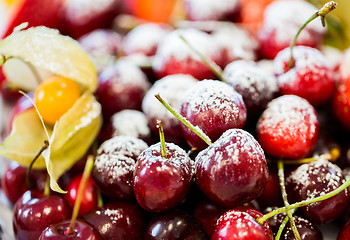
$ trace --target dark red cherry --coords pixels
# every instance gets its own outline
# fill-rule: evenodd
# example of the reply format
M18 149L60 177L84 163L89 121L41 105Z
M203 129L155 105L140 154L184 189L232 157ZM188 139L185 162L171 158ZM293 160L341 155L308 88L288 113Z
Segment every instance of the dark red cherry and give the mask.
M167 76L155 82L153 86L149 90L146 94L142 102L142 109L146 116L154 136L158 136L157 120L161 120L163 127L166 141L174 143L178 145L183 146L186 141L183 135L181 127L182 123L173 115L156 99L154 95L159 93L160 96L173 107L176 111L180 112L180 106L182 98L187 90L198 81L190 75L180 74L176 74Z
M18 200L14 206L14 215L13 220L14 232L17 240L37 240L44 229L52 224L58 223L71 217L71 209L64 199L58 196L43 197L42 193L31 191L27 191Z
M196 29L190 28L186 29L178 29L173 31L166 36L164 38L159 44L157 51L154 57L153 65L153 69L158 78L159 79L168 75L179 74L188 74L199 80L216 78L210 69L188 45L179 37L182 36L201 53L218 64L222 61L218 45L213 41L213 37L206 33Z
M290 68L289 66L290 56L290 48L287 48L278 53L278 54L274 60L274 72L277 77L280 92L284 95L291 94L299 96L309 101L313 105L319 105L324 103L332 97L335 89L335 83L332 70L328 65L327 59L325 57L319 50L304 46L296 46L293 50L294 67Z
M246 121L246 108L241 95L227 84L219 81L211 80L205 80L196 83L188 90L182 100L180 114L195 126L199 128L213 141L217 139L227 130L233 128L243 128ZM195 133L184 125L181 125L183 130L184 136L191 147L195 147L200 150L204 149L207 145L204 141L199 138Z
M55 224L52 225L46 228L41 234L39 238L39 240L68 240L75 239L80 240L78 239L85 240L102 240L102 238L100 234L94 229L92 225L83 220L79 219L75 222L74 228L74 232L71 234L67 234L67 230L68 230L70 224L70 220L68 220Z
M118 12L118 8L120 4L120 0L100 0L96 1L76 0L69 0L71 1L66 1L62 13L63 17L62 30L64 33L76 39L87 33L99 28L106 28L110 27L114 18Z
M2 175L1 186L3 191L6 196L13 205L28 189L26 181L27 168L20 165L16 162L12 160L9 165L3 176ZM46 180L47 175L46 171L42 170L32 169L30 175L30 179L32 187L40 191L44 191Z
M97 71L100 72L105 68L111 65L115 62L121 48L122 40L122 36L116 32L112 30L106 29L97 29L93 31L86 34L79 38L79 42L83 49L88 52L93 61Z
M139 67L128 61L118 61L118 62L104 69L99 76L99 85L96 94L98 100L102 106L102 112L106 122L116 112L126 109L130 109L141 110L141 104L144 96L149 88L149 83L146 77Z
M258 39L260 43L260 49L259 51L262 57L272 59L283 49L288 47L298 30L303 24L317 9L309 3L305 1L295 1L289 0L287 1L274 1L265 10L263 26L258 33ZM319 22L315 21L308 24L300 34L295 44L308 46L316 48L321 44L325 31L325 30Z
M215 225L220 216L225 213L228 209L217 204L210 200L206 198L202 198L194 207L192 213L192 214L201 225L204 230L208 236L211 236L214 231L215 227Z
M338 232L337 240L346 240L350 239L350 218L344 225L341 229L339 233Z
M129 202L112 202L87 214L83 218L93 226L100 234L104 240L144 240L145 221L145 216L140 207L133 203Z
M255 220L257 216L252 216L247 210L243 209L232 209L223 214L218 220L213 235L211 236L211 240L238 240L236 239L245 240L257 239L262 240L272 240L273 238L271 230L261 225ZM255 215L255 211L253 214Z
M341 186L345 181L345 179L340 168L331 162L324 160L319 160L311 163L303 164L289 174L286 179L286 187L289 195L298 202L309 199L318 197L330 192ZM344 212L349 202L350 197L348 188L346 190L339 193L331 198L315 203L303 207L303 211L306 217L311 221L315 223L322 224L329 222L336 219Z
M259 142L266 153L276 157L294 159L302 158L310 154L317 142L319 133L319 124L317 115L313 106L304 99L294 95L286 95L277 98L271 101L266 109L261 116L257 124L257 135Z
M211 199L217 203L227 207L235 207L240 206L258 197L262 192L268 180L268 170L264 153L261 147L254 137L244 130L238 129L229 129L221 137L207 148L199 153L196 158L195 165L195 181L201 190Z
M98 194L97 189L94 184L93 179L90 177L87 182L87 184L84 190L81 198L81 202L78 216L81 216L97 208L98 204ZM77 175L79 176L74 177L68 185L67 188L67 194L64 195L65 200L67 201L69 205L70 205L72 209L74 205L77 198L79 186L82 178L82 175Z
M133 177L134 182L133 185L134 192L136 199L142 208L148 211L157 212L165 211L173 208L179 204L184 199L188 192L192 182L193 172L193 163L187 155L185 151L176 145L171 143L166 143L166 152L167 156L163 158L161 151L161 144L159 143L149 147L139 155Z
M236 60L227 65L224 70L224 75L228 81L228 84L233 87L236 91L242 95L243 100L246 105L248 116L250 118L258 116L265 109L267 104L276 96L278 91L277 82L276 78L272 75L270 75L256 64L255 62L251 61L240 60Z
M106 141L99 147L92 172L92 176L96 184L100 189L102 193L116 199L133 199L133 173L135 169L137 158L149 146L143 141L134 137L124 136L117 136Z
M182 239L191 240L203 240L207 239L206 235L197 221L190 215L182 211L178 210L174 210L168 212L156 214L153 219L149 223L145 232L145 240L184 240Z

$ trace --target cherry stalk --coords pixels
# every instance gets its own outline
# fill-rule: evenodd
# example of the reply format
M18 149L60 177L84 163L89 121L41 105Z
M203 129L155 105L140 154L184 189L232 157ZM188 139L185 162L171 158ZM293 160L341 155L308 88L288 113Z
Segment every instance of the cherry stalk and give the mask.
M293 49L296 43L296 41L301 31L313 20L320 16L323 27L325 27L325 17L326 15L337 7L337 3L333 1L329 1L331 2L327 2L321 9L317 11L308 19L307 19L305 23L300 27L295 36L291 42L290 47L290 53L291 51L289 66L290 68L294 67Z
M157 126L159 130L159 133L161 145L161 155L162 157L167 158L166 147L165 142L165 138L163 129L161 121L158 120L157 122Z

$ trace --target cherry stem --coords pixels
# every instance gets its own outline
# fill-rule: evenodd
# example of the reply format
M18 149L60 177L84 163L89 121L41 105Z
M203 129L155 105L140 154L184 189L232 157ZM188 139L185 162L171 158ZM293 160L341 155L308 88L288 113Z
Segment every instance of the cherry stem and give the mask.
M198 127L191 124L187 119L182 116L171 107L159 94L156 94L155 96L169 112L170 112L186 126L190 129L199 137L206 143L210 146L212 142L210 138Z
M279 160L277 164L278 166L278 173L280 185L282 196L283 201L285 206L289 206L290 205L287 198L287 194L285 186L284 166L284 165L283 161ZM291 210L287 210L287 214L294 236L296 240L301 240L301 238L295 223L294 219L292 215L292 211Z
M45 181L44 195L45 197L49 197L50 195L51 188L50 187L50 177L51 176L47 175L46 182Z
M224 77L222 69L212 60L204 55L199 51L185 38L181 35L180 36L180 37L189 48L200 57L200 58L210 69L220 80L227 83L229 81Z
M256 219L258 223L262 225L266 220L270 218L283 212L297 208L303 207L308 205L314 203L328 199L336 195L344 190L348 187L350 186L350 179L349 177L342 185L336 189L324 195L314 198L295 203L272 211Z
M276 235L275 240L279 240L285 227L289 220L289 218L290 217L286 216L280 226ZM290 211L292 215L293 215L297 208L293 209Z
M28 189L32 189L33 187L33 185L30 178L30 174L34 164L39 157L41 156L42 152L48 148L49 144L50 143L46 140L44 140L44 145L42 147L31 162L26 172L26 182Z
M67 235L73 235L74 233L74 227L78 216L81 203L83 194L84 191L88 181L91 174L92 169L94 164L94 157L91 155L89 155L86 162L84 170L79 186L76 200L74 204L71 221L69 227L66 232Z
M0 66L1 66L5 63L7 59L4 55L0 55Z
M159 131L160 140L161 144L161 156L165 158L167 158L166 148L165 141L165 137L162 124L160 120L158 120L157 123L157 127Z
M320 16L323 27L325 27L325 16L330 12L336 8L337 4L336 2L332 1L331 1L327 3L319 10L318 10L311 16L306 21L299 29L291 42L290 47L290 54L291 52L289 66L291 68L295 67L294 66L293 49L296 43L296 41L300 33L308 24L309 23L315 19Z

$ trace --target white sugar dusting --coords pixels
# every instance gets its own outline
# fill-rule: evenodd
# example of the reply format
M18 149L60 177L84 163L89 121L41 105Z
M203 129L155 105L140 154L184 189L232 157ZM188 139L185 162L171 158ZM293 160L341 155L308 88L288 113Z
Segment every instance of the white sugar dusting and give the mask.
M123 50L126 55L132 54L140 52L141 53L149 53L153 48L156 49L161 41L166 35L166 34L170 32L170 27L164 25L153 23L146 23L137 26L126 35L123 42Z
M263 29L268 32L275 32L276 36L276 41L280 43L289 43L299 28L317 9L311 4L305 1L286 0L284 1L274 1L266 8L264 16L264 22ZM319 21L311 21L301 33L298 39L312 39L314 33L321 34L325 33L325 30L322 26Z
M202 54L208 58L212 59L218 52L218 46L210 35L202 31L192 28L186 29L178 29L173 31L166 35L163 39L159 44L157 51L154 58L153 65L154 69L162 69L165 64L173 57L176 61L182 61L188 58L198 61L202 62L200 58L179 36L182 36L197 50Z
M185 0L186 8L187 6L187 11L191 17L195 20L219 20L227 14L231 13L239 7L240 0L222 0L218 1L208 0Z
M135 110L124 110L115 114L111 117L111 121L114 129L114 133L113 137L116 136L131 136L137 138L141 136L147 136L151 134L151 131L148 125L148 122L146 117L145 114L139 111Z

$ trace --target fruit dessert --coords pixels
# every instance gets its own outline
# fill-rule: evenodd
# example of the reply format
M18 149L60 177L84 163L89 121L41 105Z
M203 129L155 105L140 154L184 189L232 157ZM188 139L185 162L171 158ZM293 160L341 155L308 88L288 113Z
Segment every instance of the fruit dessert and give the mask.
M5 114L4 137L0 146L0 154L9 164L1 177L0 193L7 198L13 215L13 231L2 223L4 217L0 214L0 239L12 234L12 239L92 239L100 240L187 239L238 240L259 239L274 240L287 239L310 240L349 239L350 186L349 123L350 94L349 63L350 50L338 49L341 54L336 61L329 59L322 42L327 30L313 19L320 17L322 21L338 5L332 1L319 8L303 0L293 1L265 1L255 5L265 18L247 21L247 8L254 0L228 0L217 2L192 0L102 1L98 3L91 1L69 0L64 3L59 17L51 16L63 25L31 21L20 25L10 34L15 23L26 16L6 25L9 32L0 42L1 84L11 87L1 92L11 114ZM164 5L163 12L151 14L150 9L154 10ZM31 27L42 24L58 28L61 32L44 26ZM326 230L330 225L334 229L330 234ZM122 20L132 20L120 27ZM332 19L327 26L332 31Z

